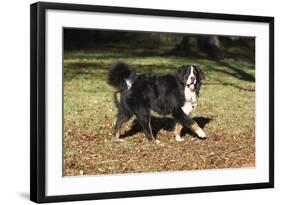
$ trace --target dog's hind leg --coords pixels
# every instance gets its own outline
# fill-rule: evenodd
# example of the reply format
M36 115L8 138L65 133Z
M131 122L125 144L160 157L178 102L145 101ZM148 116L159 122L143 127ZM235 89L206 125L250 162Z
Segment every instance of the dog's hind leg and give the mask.
M115 139L118 141L123 141L120 138L121 128L123 124L129 120L132 116L132 115L126 112L119 110L118 114L117 115L116 119L113 126L114 126L114 130L113 132L115 136Z
M135 113L138 123L139 122L143 129L144 133L149 141L154 140L155 140L155 139L152 132L150 120L151 120L150 110L140 109Z

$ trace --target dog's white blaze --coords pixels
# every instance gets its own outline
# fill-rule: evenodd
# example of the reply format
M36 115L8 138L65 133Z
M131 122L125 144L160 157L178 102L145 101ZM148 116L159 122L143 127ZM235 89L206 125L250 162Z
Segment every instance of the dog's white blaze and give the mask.
M189 75L194 77L195 76L194 73L194 68L195 67L191 66L191 75Z
M192 65L191 67L191 71L186 83L187 84L191 84L192 81L191 80L192 77L195 77L194 71L194 67ZM196 79L195 82L193 83L196 83Z
M197 99L195 91L193 91L188 87L186 85L185 89L184 94L185 92L185 98L186 102L185 103L183 107L182 105L182 109L185 114L188 115L196 108L197 104Z
M131 80L127 79L125 79L125 81L127 85L128 89L130 89L132 85L132 84Z

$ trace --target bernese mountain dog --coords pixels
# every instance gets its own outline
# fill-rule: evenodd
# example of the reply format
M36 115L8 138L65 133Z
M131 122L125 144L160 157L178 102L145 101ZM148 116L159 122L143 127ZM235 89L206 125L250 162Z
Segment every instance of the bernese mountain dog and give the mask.
M120 130L123 124L129 120L134 114L148 140L155 140L152 131L150 122L151 116L151 110L163 116L170 115L173 117L176 122L174 133L176 141L182 141L180 134L183 127L189 127L192 131L196 133L199 138L205 138L206 134L190 116L191 112L196 108L203 74L198 65L184 65L179 68L175 74L158 75L150 74L141 74L137 75L130 65L122 62L118 62L113 64L108 74L108 84L112 86L117 90L114 96L116 106L118 110L117 116L114 125L114 133L116 140L121 141L120 136ZM155 141L159 144L159 139Z

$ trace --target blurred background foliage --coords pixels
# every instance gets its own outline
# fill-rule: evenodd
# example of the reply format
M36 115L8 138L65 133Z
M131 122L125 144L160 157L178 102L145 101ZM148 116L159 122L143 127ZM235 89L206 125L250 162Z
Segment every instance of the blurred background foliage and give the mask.
M65 50L76 50L81 48L94 50L95 49L110 49L110 48L130 50L134 53L138 53L142 55L158 54L159 55L172 55L197 58L211 58L215 59L230 58L237 58L247 60L253 63L255 60L255 37L249 37L229 36L207 35L189 34L171 33L145 32L100 30L76 29L64 29L64 45Z

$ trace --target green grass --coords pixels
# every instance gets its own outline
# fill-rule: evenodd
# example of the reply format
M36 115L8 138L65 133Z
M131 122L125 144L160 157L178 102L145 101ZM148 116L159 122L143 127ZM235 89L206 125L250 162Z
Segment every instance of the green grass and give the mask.
M241 59L224 59L218 62L210 59L194 59L174 56L154 55L145 56L140 54L102 51L74 51L65 53L64 60L64 175L94 174L161 171L236 167L255 166L255 68L253 64ZM132 65L138 73L151 72L159 74L173 73L183 64L196 64L200 65L206 76L200 95L198 109L193 113L193 117L208 119L208 123L203 126L208 138L207 140L193 139L186 134L186 140L182 143L174 142L173 133L170 129L161 129L156 136L164 146L159 146L146 140L142 132L133 133L124 143L113 143L112 124L116 114L116 109L113 103L113 97L114 89L106 83L106 76L109 68L113 61L123 61ZM124 132L130 131L135 119L131 119L123 128Z

